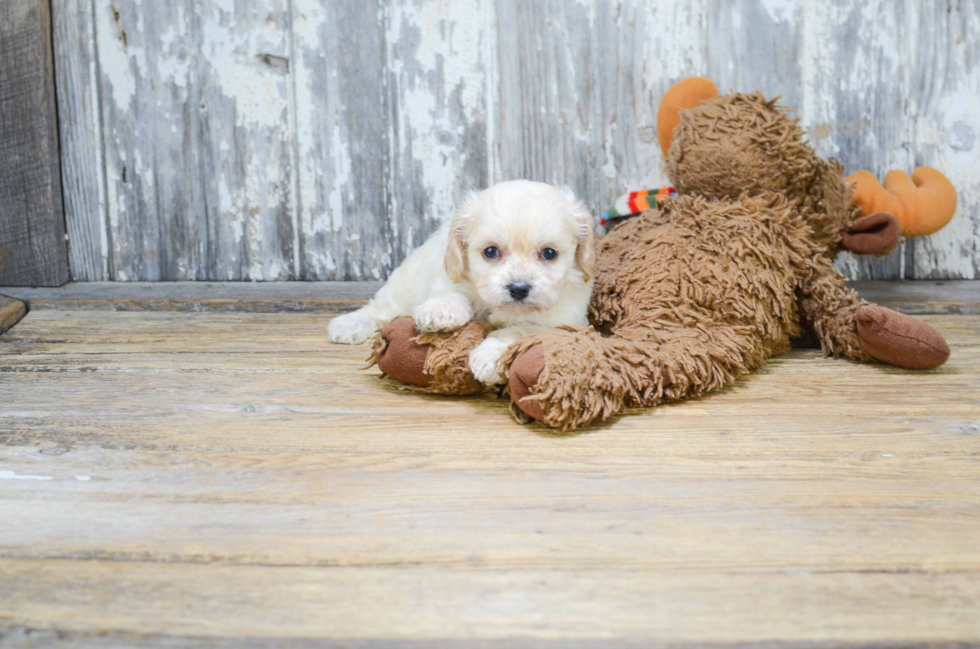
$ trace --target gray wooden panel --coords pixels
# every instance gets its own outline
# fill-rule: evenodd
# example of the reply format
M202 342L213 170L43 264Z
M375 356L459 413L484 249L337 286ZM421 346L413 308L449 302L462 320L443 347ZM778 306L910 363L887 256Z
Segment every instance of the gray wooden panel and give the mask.
M594 157L597 181L595 195L583 197L599 212L606 209L618 194L637 189L666 186L669 182L661 167L662 157L656 130L657 112L661 97L677 79L706 73L702 1L676 2L672 0L641 2L626 0L600 0L595 9L595 40L602 45L596 49L595 76L597 149Z
M570 186L588 204L599 210L596 200L601 194L598 159L602 146L602 129L598 119L599 96L594 2L577 3L554 0L527 2L520 0L497 0L497 20L499 101L496 141L501 168L501 180L522 178Z
M768 96L782 95L784 104L799 109L803 93L802 80L804 13L804 0L786 0L779 2L760 0L707 0L705 45L707 64L707 76L715 82L721 92L761 90Z
M466 190L487 188L491 181L491 147L493 108L491 93L497 59L493 0L454 0L450 3L430 0L391 0L386 16L386 76L389 142L388 178L389 222L395 264L422 242L438 225L452 218L454 207Z
M842 258L837 264L849 277L980 277L980 116L975 109L980 93L978 2L743 0L548 0L534 3L515 0L280 0L267 10L256 2L156 3L94 0L95 24L84 0L55 0L59 39L59 67L72 265L79 279L381 279L451 213L462 191L510 178L529 178L570 185L598 213L621 191L665 184L655 129L657 105L664 91L678 78L707 73L723 88L779 94L800 117L820 155L840 157L850 171L865 168L878 174L929 163L949 173L960 192L961 208L952 226L936 236L911 242L885 260Z
M805 54L808 64L804 69L804 120L813 145L821 156L840 158L849 173L865 168L883 179L886 172L896 168L911 172L910 135L915 116L908 109L922 91L910 84L908 70L915 65L914 50L911 46L912 27L919 14L916 8L923 4L916 0L873 0L869 2L816 3L810 6L806 17L807 47ZM911 253L911 243L907 242L885 259L857 258L843 254L836 264L847 276L871 279L891 279L905 276L905 260Z
M488 0L467 0L448 4L429 0L400 0L384 3L323 3L318 0L296 0L293 5L297 139L298 196L303 278L308 279L374 279L384 277L440 224L451 217L456 202L467 188L484 188L488 183L488 68L493 50L483 24L492 11Z
M108 212L113 244L111 278L123 280L238 279L269 280L295 278L289 100L289 42L284 0L234 2L178 0L171 2L95 2L102 114L105 128Z
M69 263L71 276L74 281L102 281L110 278L111 254L109 238L112 234L106 219L104 145L98 94L98 73L93 6L91 0L52 0L54 47L62 159L62 176L64 188L65 218L69 239Z
M68 273L61 186L54 84L50 13L47 0L4 0L0 5L0 284L57 286L68 280Z
M914 25L915 66L910 73L912 87L922 89L914 96L917 101L912 110L916 118L911 122L914 165L928 165L944 170L958 190L958 211L950 225L935 235L915 240L907 275L916 278L980 278L980 6L980 5L975 1L924 3Z
M392 247L385 190L385 179L389 137L385 118L385 54L383 6L378 0L358 2L322 2L318 0L293 0L292 22L295 58L293 73L296 112L298 211L302 273L304 279L356 279L381 277L391 270Z

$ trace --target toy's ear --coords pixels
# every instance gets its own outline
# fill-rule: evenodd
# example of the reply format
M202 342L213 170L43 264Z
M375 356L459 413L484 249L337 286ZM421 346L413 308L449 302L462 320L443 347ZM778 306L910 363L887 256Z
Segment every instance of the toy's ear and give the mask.
M869 171L857 171L844 180L855 185L854 202L862 208L862 212L866 215L885 210L894 215L901 225L902 236L913 237L930 235L945 227L954 215L957 204L957 194L951 182L940 171L927 167L918 167L910 177L902 171L893 170L886 175L884 186Z
M584 281L588 282L594 276L595 268L595 252L594 243L595 235L594 231L595 225L593 217L586 206L578 199L570 188L562 186L561 190L572 206L572 213L575 223L577 240L576 257L576 264L583 273Z
M692 108L704 101L718 96L718 90L716 86L711 80L704 77L690 77L674 84L663 97L658 110L657 123L657 129L660 146L665 160L671 144L674 129L680 122L680 110Z
M901 242L901 227L896 217L887 212L878 212L856 219L850 230L842 234L841 248L858 255L869 255L882 256L890 254Z
M466 273L466 241L465 237L468 223L474 216L474 205L477 194L476 192L469 192L458 207L449 229L449 241L444 260L445 269L451 280L455 283L462 281Z

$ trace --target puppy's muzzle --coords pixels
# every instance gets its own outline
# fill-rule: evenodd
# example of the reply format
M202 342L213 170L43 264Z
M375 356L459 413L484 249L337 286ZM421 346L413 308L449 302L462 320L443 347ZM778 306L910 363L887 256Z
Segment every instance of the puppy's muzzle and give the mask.
M512 299L517 302L522 302L527 298L531 291L531 285L527 282L520 281L518 282L513 282L507 285L506 288Z

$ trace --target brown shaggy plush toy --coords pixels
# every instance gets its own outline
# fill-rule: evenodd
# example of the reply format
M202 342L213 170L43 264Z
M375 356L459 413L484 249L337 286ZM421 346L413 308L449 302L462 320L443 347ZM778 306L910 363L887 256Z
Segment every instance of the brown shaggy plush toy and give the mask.
M670 124L670 137L662 137L668 173L680 195L616 227L598 246L590 328L562 327L523 338L510 348L501 363L508 374L512 410L520 420L534 419L562 431L622 413L626 408L697 396L726 385L790 347L790 340L808 332L819 341L825 354L916 369L934 368L946 361L950 350L940 334L921 321L862 301L830 264L841 246L859 253L887 254L899 243L899 224L893 216L881 212L863 216L838 162L821 160L803 140L803 131L777 104L758 93L718 96L709 80L691 78L675 86L663 100L659 124ZM470 394L483 390L468 371L467 356L489 330L485 323L471 323L460 332L419 337L409 317L388 324L376 339L372 359L389 376L442 394Z

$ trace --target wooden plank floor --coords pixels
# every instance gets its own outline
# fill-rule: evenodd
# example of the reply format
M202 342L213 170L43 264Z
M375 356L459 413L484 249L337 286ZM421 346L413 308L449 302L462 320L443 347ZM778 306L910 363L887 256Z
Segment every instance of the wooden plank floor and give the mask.
M0 628L0 646L280 646L285 639L342 646L415 646L464 640L479 646L596 646L615 639L646 646L650 643L980 643L980 315L922 315L947 336L954 353L946 367L925 373L824 358L812 350L794 350L728 389L699 400L642 411L565 436L511 421L503 400L419 396L361 369L367 349L326 343L327 313L280 313L82 310L36 308L0 339Z

